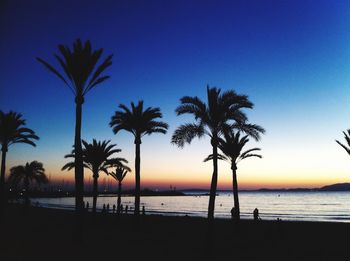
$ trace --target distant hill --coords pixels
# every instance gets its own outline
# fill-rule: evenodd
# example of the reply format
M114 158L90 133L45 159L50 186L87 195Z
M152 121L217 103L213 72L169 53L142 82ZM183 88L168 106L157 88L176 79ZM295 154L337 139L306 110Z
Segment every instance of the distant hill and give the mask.
M256 190L254 191L265 192L269 192L273 191L278 192L300 192L319 191L350 191L350 183L336 183L338 184L333 184L324 186L320 188L301 188L283 189L270 189L264 188Z
M335 184L329 185L319 188L318 191L350 191L350 183L339 183Z
M320 188L282 188L276 189L264 188L253 190L241 190L239 191L254 192L303 192L324 191L350 191L350 183L336 183L338 184L333 184L324 186ZM187 193L192 193L194 194L199 193L197 194L204 193L209 193L209 190L201 189L184 189L186 190L181 190L182 192ZM219 190L216 192L231 192L231 190Z

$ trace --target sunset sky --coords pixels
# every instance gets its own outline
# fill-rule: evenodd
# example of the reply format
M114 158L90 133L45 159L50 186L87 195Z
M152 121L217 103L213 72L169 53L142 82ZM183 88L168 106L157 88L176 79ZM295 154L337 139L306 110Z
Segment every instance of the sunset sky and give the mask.
M150 188L167 188L171 185L181 188L209 188L212 171L212 164L202 162L211 151L209 139L196 140L190 145L180 149L169 143L176 126L193 119L186 116L177 117L174 110L179 104L179 100L183 95L196 96L206 100L206 84L226 90L232 89L241 94L246 94L255 105L253 110L246 111L250 121L263 126L267 131L259 143L251 141L247 147L261 147L263 159L248 159L237 167L240 189L288 187L316 187L339 182L350 182L350 157L334 140L344 140L342 132L350 127L350 1L263 1L257 0L225 1L46 1L4 1L0 5L0 110L7 111L12 110L22 113L28 124L40 137L36 148L26 145L11 146L7 155L7 168L33 160L42 161L52 181L73 181L73 173L59 170L67 161L62 157L70 151L74 138L75 110L74 97L62 82L34 59L38 56L58 66L53 56L59 43L71 46L75 39L91 40L93 48L104 48L104 56L114 53L113 64L106 72L112 77L84 97L82 137L87 141L109 139L123 150L118 156L126 157L134 170L134 145L132 135L124 132L114 135L108 123L120 103L128 104L144 99L145 106L160 107L165 121L171 126L167 135L158 134L144 137L141 148L141 170L142 186ZM230 164L222 162L219 166L219 189L231 188ZM133 186L134 177L132 172L127 179L127 186ZM106 178L101 173L101 183ZM86 172L87 181L91 173Z

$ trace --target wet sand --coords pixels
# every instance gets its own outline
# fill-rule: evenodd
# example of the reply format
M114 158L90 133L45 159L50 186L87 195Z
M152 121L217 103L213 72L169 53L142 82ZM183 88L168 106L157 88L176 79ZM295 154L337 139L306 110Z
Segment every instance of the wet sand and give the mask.
M91 213L85 213L82 223L82 240L74 240L74 212L70 211L40 208L30 208L26 209L21 206L12 205L7 208L1 219L0 260L149 260L350 260L350 224L342 223L267 221L256 222L249 220L242 220L238 226L230 220L215 219L211 227L205 218L155 216L151 215L141 216L137 219L130 215L118 217L114 215L97 213L95 220Z

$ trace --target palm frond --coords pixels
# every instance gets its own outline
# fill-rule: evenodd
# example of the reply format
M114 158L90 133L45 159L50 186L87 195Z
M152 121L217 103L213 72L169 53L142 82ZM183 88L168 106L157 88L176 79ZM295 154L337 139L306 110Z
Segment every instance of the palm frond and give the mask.
M35 59L41 63L48 69L63 81L70 89L73 93L74 95L75 93L75 91L74 90L67 81L61 74L61 73L57 71L54 67L47 62L42 59L38 57Z
M94 70L104 49L92 50L90 41L83 42L78 38L73 44L72 50L67 46L61 44L58 46L59 54L54 54L54 56L64 72L66 77L53 66L41 58L36 59L58 77L68 86L75 96L83 96L92 89L92 88L108 79L110 76L100 76L112 63L112 55L110 55Z
M190 144L192 140L196 137L200 138L205 135L205 131L203 125L193 124L188 123L190 124L184 124L179 126L175 131L172 137L171 142L171 143L176 145L181 148L184 147L185 143L186 143Z
M259 141L261 138L260 134L264 134L265 133L265 129L262 127L256 124L251 124L243 122L239 123L237 123L231 124L230 128L238 130L238 131L246 133L248 135L253 138L257 141Z
M0 142L3 146L7 147L12 144L19 143L23 143L31 145L36 146L33 140L39 140L39 138L34 131L27 127L23 127L26 123L21 114L11 111L7 113L0 111Z
M346 152L350 155L350 148L347 147L343 144L337 140L335 141L342 147L343 147Z
M159 108L155 107L149 107L144 110L143 102L141 99L136 105L131 101L131 109L122 104L118 105L121 110L115 112L110 121L110 126L115 134L122 130L132 133L135 137L139 139L143 136L147 134L149 135L153 133L160 133L165 134L168 128L168 124L164 122L155 120L158 118L162 118L162 114Z
M217 160L222 160L226 161L230 160L225 156L223 155L218 153L217 158L219 159ZM204 162L210 161L213 160L213 154L211 154L207 156L203 161Z

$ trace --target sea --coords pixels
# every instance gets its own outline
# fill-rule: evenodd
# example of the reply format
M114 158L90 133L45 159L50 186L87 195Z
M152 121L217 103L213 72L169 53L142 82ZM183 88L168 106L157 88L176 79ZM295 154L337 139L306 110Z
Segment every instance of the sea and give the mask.
M239 193L241 215L242 219L253 219L253 209L258 208L260 216L262 220L277 220L277 218L290 221L310 221L333 222L350 222L350 192L322 192L318 191L308 192L273 192L243 191ZM145 196L141 197L141 207L145 207L145 214L159 214L173 216L182 216L207 217L209 195L201 195L196 192L187 191L185 196ZM215 217L226 219L232 218L230 212L233 205L233 197L232 193L226 192L218 192L216 199L215 212ZM63 197L61 198L31 198L32 204L38 204L43 207L74 210L74 197ZM111 213L113 204L117 205L117 195L99 195L97 202L97 207L98 211L102 211L103 205L109 204ZM122 196L122 202L124 209L127 205L129 213L133 210L134 197L130 196ZM92 205L92 197L85 197L84 201L89 202L90 210Z

